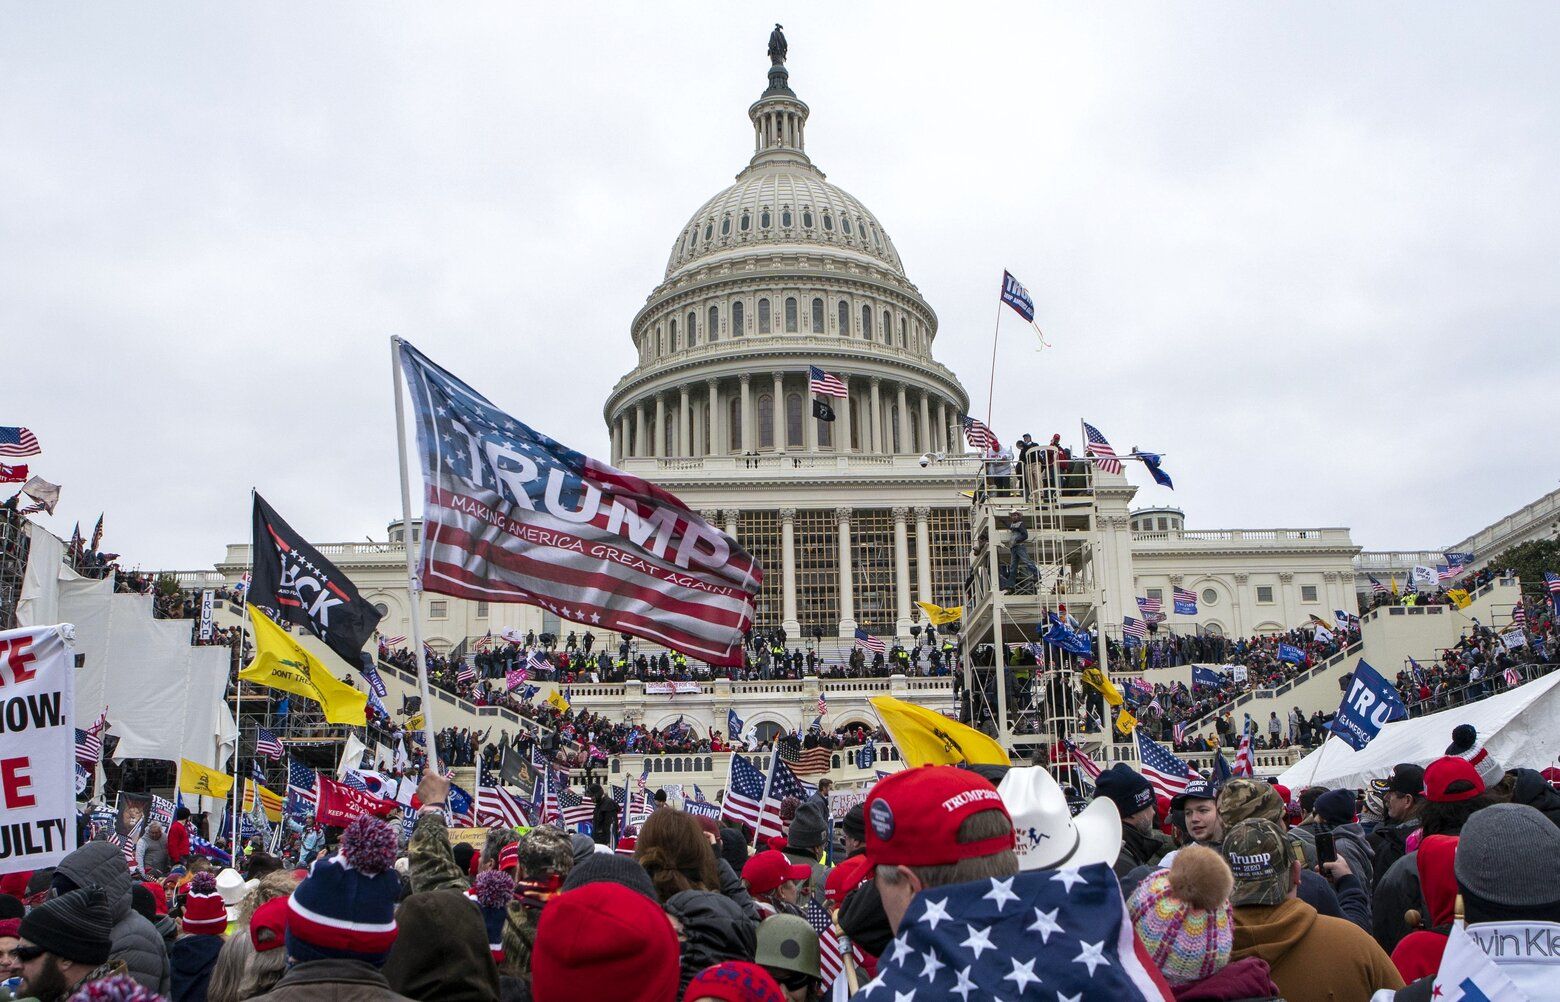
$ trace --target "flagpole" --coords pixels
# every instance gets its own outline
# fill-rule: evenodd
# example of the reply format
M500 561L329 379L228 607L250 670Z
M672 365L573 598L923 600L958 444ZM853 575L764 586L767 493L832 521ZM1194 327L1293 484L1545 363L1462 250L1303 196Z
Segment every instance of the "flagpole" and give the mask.
M431 714L432 703L420 617L420 596L416 580L416 558L413 551L410 489L408 481L408 463L404 426L403 373L400 358L401 338L392 335L391 341L396 438L403 520L402 525L406 557L410 626L423 714L428 766L438 772L438 760Z
M1000 330L1000 321L1004 304L999 289L999 295L994 328L992 358L988 388L988 409L986 423L988 430L991 426L994 391L994 383L997 354L998 337Z
M233 755L234 763L234 777L232 807L234 818L230 847L234 852L234 859L237 858L236 848L240 829L238 817L241 777L240 757L242 742L242 687L243 653L247 643L249 619L249 601L250 589L246 587L243 597L244 608L241 617L240 643L237 652L238 669L235 673L235 718L236 730ZM252 539L248 575L252 584L256 541ZM251 509L253 510L256 490L251 486Z

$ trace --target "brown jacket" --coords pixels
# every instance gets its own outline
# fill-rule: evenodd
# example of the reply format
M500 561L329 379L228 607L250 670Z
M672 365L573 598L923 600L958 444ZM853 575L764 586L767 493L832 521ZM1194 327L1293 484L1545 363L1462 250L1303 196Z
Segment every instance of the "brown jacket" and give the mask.
M1403 988L1403 980L1388 956L1365 931L1346 920L1318 915L1314 907L1298 899L1289 899L1276 906L1245 905L1234 909L1235 919L1233 961L1256 955L1269 963L1272 979L1287 1002L1360 1002L1378 990Z
M393 991L379 969L361 961L341 959L328 959L300 963L291 967L269 993L256 997L255 1002L382 1002L416 1002Z

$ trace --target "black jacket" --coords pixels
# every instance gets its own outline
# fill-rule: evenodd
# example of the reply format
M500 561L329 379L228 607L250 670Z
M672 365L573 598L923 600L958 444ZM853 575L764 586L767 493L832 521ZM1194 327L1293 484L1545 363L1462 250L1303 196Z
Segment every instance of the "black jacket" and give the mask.
M1528 768L1514 769L1515 781L1513 788L1511 802L1531 806L1538 810L1560 827L1560 793L1556 792L1538 771Z
M736 902L716 891L688 890L675 894L665 902L665 910L682 924L684 936L681 957L680 997L693 977L705 968L729 960L752 961L756 950L756 923L748 919Z
M1129 825L1124 825L1122 847L1114 868L1117 877L1123 877L1139 866L1156 863L1174 847L1171 841L1164 835L1156 831L1145 833Z
M171 972L172 1002L206 1002L208 982L224 942L223 937L216 935L190 935L176 941L169 953Z

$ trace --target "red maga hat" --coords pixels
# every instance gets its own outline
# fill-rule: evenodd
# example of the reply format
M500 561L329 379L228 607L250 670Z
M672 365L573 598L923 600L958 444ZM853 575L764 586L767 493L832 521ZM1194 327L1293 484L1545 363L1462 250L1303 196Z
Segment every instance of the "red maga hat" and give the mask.
M969 858L991 855L1014 847L1014 835L1010 827L1006 834L967 843L957 842L958 828L967 817L992 809L1011 819L995 787L976 773L951 766L924 766L895 773L877 783L865 803L866 825L866 855L873 864L917 866L945 865Z

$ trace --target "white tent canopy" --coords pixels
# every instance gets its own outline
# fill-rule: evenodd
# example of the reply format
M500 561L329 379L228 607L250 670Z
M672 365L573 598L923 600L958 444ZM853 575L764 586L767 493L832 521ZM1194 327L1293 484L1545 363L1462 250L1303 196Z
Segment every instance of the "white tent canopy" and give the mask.
M1485 700L1420 717L1386 724L1374 740L1359 752L1335 736L1285 771L1276 781L1295 791L1312 784L1333 788L1362 788L1372 779L1386 777L1397 763L1412 763L1424 766L1443 756L1457 725L1472 724L1489 753L1507 768L1522 766L1541 769L1554 764L1560 748L1560 672L1555 672Z

